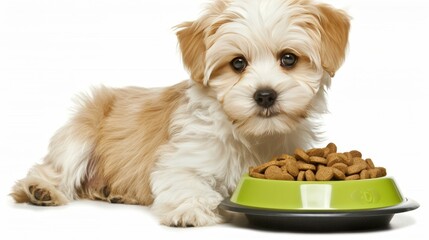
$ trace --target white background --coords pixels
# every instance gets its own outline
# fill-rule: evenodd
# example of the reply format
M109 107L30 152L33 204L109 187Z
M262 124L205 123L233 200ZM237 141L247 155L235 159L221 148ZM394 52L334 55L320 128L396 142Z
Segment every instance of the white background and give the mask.
M43 208L26 205L16 205L8 195L15 180L24 177L29 168L46 154L49 138L69 117L73 103L71 99L76 93L89 91L91 87L102 85L117 87L133 85L148 87L172 85L188 77L182 67L172 26L184 21L196 19L206 0L0 0L0 221L0 233L8 239L147 239L150 233L161 239L217 239L221 238L238 239L421 239L429 226L428 211L429 198L424 194L428 180L428 128L429 79L427 75L429 48L429 2L425 0L339 0L326 2L346 10L353 17L348 56L344 65L335 77L329 95L330 115L326 116L326 139L337 143L340 150L359 149L378 165L387 167L389 175L395 178L404 196L417 200L422 206L416 211L395 215L389 231L327 234L313 234L261 231L247 228L244 219L237 219L236 225L228 224L202 228L178 229L160 226L147 207L118 205L90 201L75 202L63 207Z

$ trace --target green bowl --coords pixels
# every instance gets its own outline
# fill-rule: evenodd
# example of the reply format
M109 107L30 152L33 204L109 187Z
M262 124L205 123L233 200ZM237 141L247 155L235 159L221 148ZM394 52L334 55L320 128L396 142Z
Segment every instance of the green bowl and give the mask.
M404 200L393 178L387 177L363 180L341 181L290 181L259 179L244 175L237 187L230 200L232 202L244 206L268 209L285 210L295 210L299 211L314 210L332 211L343 210L358 210L382 208L393 206L402 203Z

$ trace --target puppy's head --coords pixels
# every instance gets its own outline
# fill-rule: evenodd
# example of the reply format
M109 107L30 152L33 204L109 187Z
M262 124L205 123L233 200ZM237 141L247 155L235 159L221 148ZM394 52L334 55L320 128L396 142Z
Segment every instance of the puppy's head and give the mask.
M189 70L193 80L206 88L222 105L226 114L239 131L251 135L260 135L274 133L286 133L295 129L297 125L321 104L325 86L329 85L331 78L343 62L348 39L349 26L349 17L343 12L322 4L317 4L307 0L215 0L198 20L181 24L177 33L185 67Z

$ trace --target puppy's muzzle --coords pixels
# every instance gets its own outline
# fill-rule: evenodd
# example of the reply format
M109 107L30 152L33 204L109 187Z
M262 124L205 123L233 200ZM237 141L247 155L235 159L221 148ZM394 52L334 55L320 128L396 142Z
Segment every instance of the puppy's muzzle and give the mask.
M277 92L272 89L262 89L257 91L256 91L254 95L254 99L258 105L264 108L269 108L274 105L277 98Z

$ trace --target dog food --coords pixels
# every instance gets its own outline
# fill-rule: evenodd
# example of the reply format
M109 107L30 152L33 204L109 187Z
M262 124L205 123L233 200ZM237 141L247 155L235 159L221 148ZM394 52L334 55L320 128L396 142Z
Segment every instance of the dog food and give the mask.
M370 158L363 160L361 152L354 150L342 153L337 152L337 147L334 143L330 143L324 148L315 148L305 151L301 148L296 149L293 156L285 154L275 158L272 160L259 166L249 168L249 176L257 178L262 178L276 180L319 181L342 180L354 180L376 178L386 176L386 169L382 167L376 167Z

